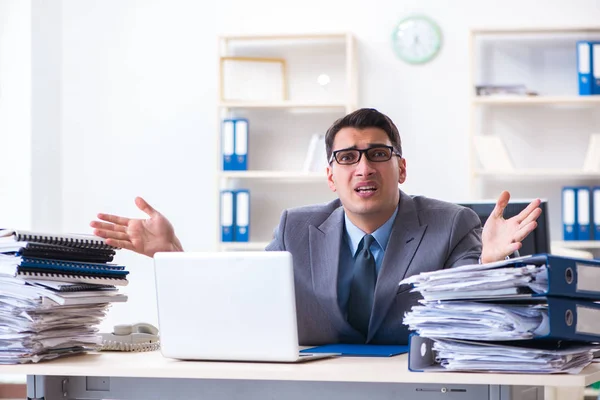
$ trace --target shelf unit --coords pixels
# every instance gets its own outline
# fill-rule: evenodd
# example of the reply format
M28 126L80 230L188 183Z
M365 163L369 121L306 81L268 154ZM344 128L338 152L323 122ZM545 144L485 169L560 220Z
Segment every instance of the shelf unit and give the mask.
M600 241L553 241L551 245L564 248L577 249L592 250L596 250L600 249Z
M560 105L566 104L579 105L600 105L600 96L549 96L503 96L491 97L475 96L472 100L472 104L477 105Z
M221 121L226 118L239 117L248 119L249 125L248 142L248 171L222 171L222 159L218 156L217 179L218 183L217 194L226 189L250 189L250 242L221 242L220 211L217 216L218 251L263 250L272 238L273 231L277 225L282 211L286 208L328 201L336 197L327 187L325 171L304 171L303 166L311 136L316 133L324 134L328 127L337 119L355 110L357 105L357 63L354 36L349 33L315 33L282 35L227 35L219 38L219 66L222 57L247 57L280 59L285 60L287 98L280 100L259 101L245 100L224 100L224 93L220 91L217 106L218 117L217 150L221 155ZM325 74L331 81L327 84L319 83L317 77ZM219 67L219 82L226 78Z
M568 185L596 185L600 180L600 171L583 171L582 165L590 134L600 132L600 96L579 96L576 63L576 40L600 40L600 26L584 27L563 27L472 29L470 33L470 84L469 159L471 197L475 199L495 199L502 189L510 190L512 198L528 198L541 197L548 200L552 245L571 248L600 249L600 247L575 247L575 242L558 242L562 237L561 206L561 188ZM514 168L509 170L489 168L484 169L479 161L475 141L475 135L496 135L502 139ZM536 96L476 96L475 87L480 84L502 85L525 84L528 90L537 91Z

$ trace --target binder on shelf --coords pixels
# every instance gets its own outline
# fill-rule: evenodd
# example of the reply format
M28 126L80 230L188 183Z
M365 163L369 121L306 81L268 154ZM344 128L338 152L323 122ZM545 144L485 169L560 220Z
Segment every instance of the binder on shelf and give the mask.
M236 119L235 122L235 148L234 152L235 158L235 170L247 170L248 136L248 121L245 119Z
M234 242L234 229L235 217L234 213L235 211L234 204L235 200L234 196L234 192L230 190L221 190L220 209L221 240L223 242Z
M577 189L573 187L563 187L562 192L562 211L563 233L563 237L565 241L577 240L577 197L576 195Z
M235 193L235 206L236 210L235 215L235 234L234 232L235 241L240 242L249 242L250 214L250 199L248 190L237 190Z
M592 75L592 91L594 95L600 95L600 42L593 42L592 45L592 55L591 59Z
M577 199L576 201L577 209L576 213L577 217L577 240L581 240L586 241L591 239L590 230L590 219L591 215L590 204L590 189L587 187L577 187Z
M592 188L592 215L593 213L592 222L593 240L600 240L600 186Z
M592 50L593 46L591 42L587 41L579 41L577 44L577 63L578 73L579 95L594 95L593 86L593 78L592 74L593 68L592 62L593 64Z
M234 128L235 121L233 120L227 119L222 121L222 137L221 141L222 163L222 170L225 171L235 170L234 155L234 134L235 126Z

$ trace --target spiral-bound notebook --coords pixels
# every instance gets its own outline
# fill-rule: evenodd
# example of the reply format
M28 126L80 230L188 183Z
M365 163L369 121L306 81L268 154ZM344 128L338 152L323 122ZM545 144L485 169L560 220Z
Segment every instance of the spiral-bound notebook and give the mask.
M13 276L18 277L24 280L37 280L54 281L68 283L79 283L99 285L127 286L129 282L125 277L115 277L95 276L57 273L45 272L23 271L18 271Z
M12 242L10 243L0 243L0 253L7 254L16 254L21 256L71 261L80 261L102 263L112 262L115 254L115 250L105 249L86 249L56 245L44 244L28 242Z
M103 285L83 283L68 283L57 281L52 281L32 279L26 279L31 284L58 292L68 292L91 291L114 291L118 289L113 285Z
M58 245L77 248L90 249L117 249L107 244L104 239L93 235L75 234L68 234L46 233L18 230L4 229L0 231L0 243L23 242L27 242Z
M5 274L18 277L51 280L56 281L116 285L127 285L126 277L129 273L124 266L112 264L106 264L40 259L26 257L12 256L0 254L0 274Z

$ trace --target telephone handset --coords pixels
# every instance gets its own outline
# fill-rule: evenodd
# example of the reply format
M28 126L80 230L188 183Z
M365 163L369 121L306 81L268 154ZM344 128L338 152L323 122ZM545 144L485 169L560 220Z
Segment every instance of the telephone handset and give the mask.
M128 351L135 351L137 352L158 350L160 346L158 331L156 327L148 323L138 323L133 325L129 324L115 325L112 333L101 333L102 339L102 344L99 350Z

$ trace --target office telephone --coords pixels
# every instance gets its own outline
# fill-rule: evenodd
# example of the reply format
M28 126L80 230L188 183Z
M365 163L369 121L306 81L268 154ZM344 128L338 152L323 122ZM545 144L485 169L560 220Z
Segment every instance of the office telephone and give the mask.
M159 350L160 344L157 327L148 323L139 323L135 324L129 324L115 325L112 333L99 333L102 337L102 343L99 350L105 351L127 351L138 352Z

